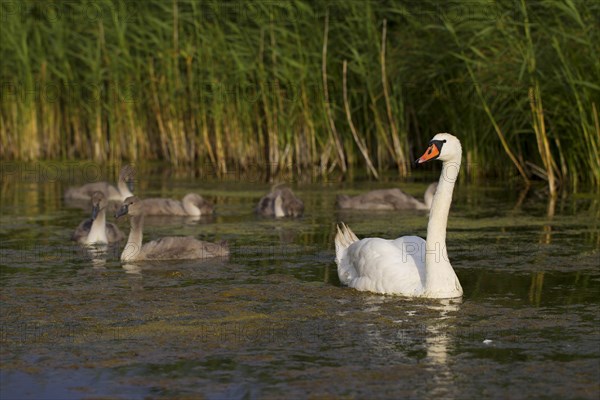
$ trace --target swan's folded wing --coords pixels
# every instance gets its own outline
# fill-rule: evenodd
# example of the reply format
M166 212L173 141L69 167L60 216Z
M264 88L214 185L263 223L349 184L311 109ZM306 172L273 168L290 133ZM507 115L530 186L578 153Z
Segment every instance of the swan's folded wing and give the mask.
M396 188L391 190L386 197L386 201L394 207L392 208L396 210L415 209L426 209L427 207L417 199L405 193L401 190Z
M107 223L106 226L106 232L108 240L111 243L120 241L126 237L123 233L115 224L111 223Z
M74 232L71 238L71 240L80 242L85 240L90 232L93 221L90 217L80 223Z
M274 216L274 199L275 201L274 193L269 193L260 199L256 207L255 212L263 216Z
M230 253L226 245L212 243L198 240L190 236L188 237L166 237L153 241L147 243L143 245L139 259L152 260L198 259L226 256Z
M103 193L106 197L110 199L110 195L109 190L110 185L106 182L91 182L83 185L79 187L72 187L67 189L64 196L66 200L85 201L89 201L92 197L93 193L98 191ZM112 188L114 192L117 189Z
M187 216L187 213L183 207L182 203L178 201L173 199L163 198L149 198L143 200L144 208L146 215L162 215L183 216Z
M377 238L369 238L358 241L350 246L347 253L347 262L356 270L356 277L350 279L348 285L357 289L389 294L398 294L412 296L419 295L423 290L423 286L420 269L424 269L411 254L407 254L407 248L402 246L402 242L397 239L393 241ZM419 240L414 243L420 244Z

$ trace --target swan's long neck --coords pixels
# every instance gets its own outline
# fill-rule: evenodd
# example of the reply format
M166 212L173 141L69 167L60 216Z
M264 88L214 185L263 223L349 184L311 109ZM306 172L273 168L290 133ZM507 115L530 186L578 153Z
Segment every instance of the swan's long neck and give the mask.
M182 205L185 212L190 216L199 216L201 215L201 211L199 207L194 204L189 198L184 197L182 201Z
M425 290L429 297L456 297L462 295L462 289L448 258L446 247L446 234L447 224L455 183L459 173L461 161L460 155L454 159L444 162L437 189L431 207L427 232L425 261L426 265L426 281Z
M437 187L437 183L434 183L429 185L424 194L424 203L427 209L431 209L433 201L433 198Z
M119 177L118 184L118 189L121 196L121 201L123 201L127 198L133 196L124 178L123 177Z
M98 213L92 224L91 228L86 241L88 243L108 243L106 232L106 209L102 208Z
M274 201L274 216L278 218L285 217L285 212L283 209L283 200L281 194L278 194Z
M143 215L138 215L134 216L130 216L130 230L127 242L121 256L121 261L132 261L136 259L141 252L142 244L143 232L142 234L143 226Z

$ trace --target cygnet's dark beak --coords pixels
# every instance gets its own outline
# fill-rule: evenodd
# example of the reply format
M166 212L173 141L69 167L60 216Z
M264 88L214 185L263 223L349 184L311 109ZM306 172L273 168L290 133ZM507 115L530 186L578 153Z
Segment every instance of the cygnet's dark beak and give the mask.
M100 205L98 204L94 204L92 208L92 213L91 217L93 221L94 220L96 219L98 214L100 210Z
M115 218L117 218L117 219L124 215L126 215L128 212L128 205L124 204L117 210L117 211L115 214Z

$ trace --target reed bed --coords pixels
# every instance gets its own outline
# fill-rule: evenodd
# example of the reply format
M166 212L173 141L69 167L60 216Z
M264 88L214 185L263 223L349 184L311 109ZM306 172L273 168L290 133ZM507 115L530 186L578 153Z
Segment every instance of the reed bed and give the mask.
M364 170L376 179L384 170L396 169L400 178L411 174L411 162L435 131L457 132L463 143L467 164L466 173L473 178L496 177L547 181L551 195L563 188L600 185L600 128L598 110L600 103L600 3L582 0L436 2L432 1L291 1L223 2L184 0L139 2L98 0L82 2L2 2L0 156L3 160L86 159L102 162L164 160L175 165L209 165L222 175L231 169L262 168L270 178L282 173L305 175L351 175L354 170Z

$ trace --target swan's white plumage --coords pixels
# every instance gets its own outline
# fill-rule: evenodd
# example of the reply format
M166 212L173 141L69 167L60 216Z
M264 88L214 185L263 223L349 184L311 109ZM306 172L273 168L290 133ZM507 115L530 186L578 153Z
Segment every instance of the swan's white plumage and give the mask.
M359 240L349 227L342 223L335 238L336 252L336 260L339 278L342 283L358 290L387 294L396 294L412 297L443 298L453 298L462 296L462 288L447 256L445 241L447 221L455 182L459 171L462 151L459 140L451 134L444 133L434 136L427 152L417 161L421 163L431 159L438 158L444 162L440 178L431 209L426 240L415 236L405 236L392 240L369 238Z
M426 244L424 239L414 236L405 236L394 240L389 240L378 238L366 238L355 242L348 248L339 268L343 271L339 278L343 283L358 290L375 292L385 294L401 293L408 296L419 296L423 294L424 288L425 266L422 250Z

